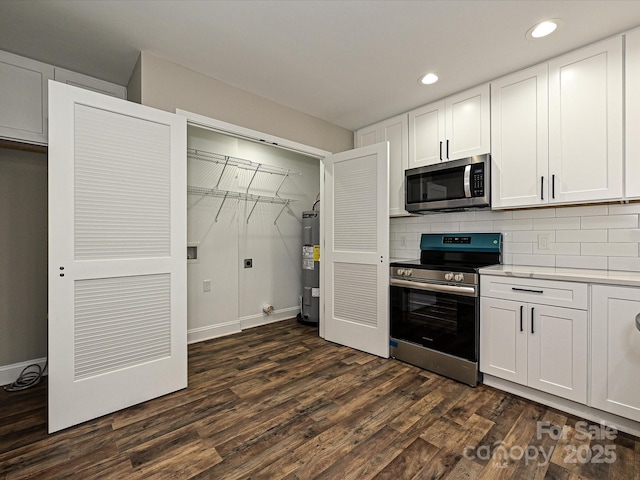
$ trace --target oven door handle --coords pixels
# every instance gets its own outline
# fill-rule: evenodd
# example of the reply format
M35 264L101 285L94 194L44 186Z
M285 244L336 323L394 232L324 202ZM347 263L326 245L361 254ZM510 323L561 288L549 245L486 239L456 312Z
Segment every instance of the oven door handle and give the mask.
M476 287L472 286L465 286L449 285L437 284L423 283L412 281L390 278L390 285L395 286L411 288L419 290L438 292L456 294L464 296L476 297L477 295Z

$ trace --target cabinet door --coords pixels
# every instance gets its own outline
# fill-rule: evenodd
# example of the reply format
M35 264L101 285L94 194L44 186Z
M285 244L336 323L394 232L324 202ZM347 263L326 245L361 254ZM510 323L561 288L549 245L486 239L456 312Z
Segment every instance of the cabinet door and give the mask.
M549 173L551 177L551 201L564 203L622 198L623 147L622 37L617 37L576 51L553 60L549 62Z
M495 80L491 85L492 208L538 205L548 203L548 84L547 63Z
M445 100L446 139L445 148L445 158L451 160L489 153L490 149L490 100L489 83L450 97Z
M367 146L386 141L389 142L389 215L394 216L410 215L405 211L404 184L404 177L408 164L408 125L407 114L402 114L359 130L355 132L354 143L356 148Z
M405 208L405 196L404 179L405 171L408 166L408 124L407 115L403 114L392 118L383 122L381 126L382 136L382 141L389 141L389 216L409 215Z
M409 168L418 167L437 163L445 160L445 108L444 101L440 101L422 107L410 112L408 117L409 127Z
M491 298L481 298L480 337L480 371L506 380L525 385L527 384L527 329L529 312L525 303Z
M637 85L640 85L640 28L627 34L625 51L626 57L625 65L626 105L625 111L626 117L626 177L626 184L625 195L630 198L640 198L640 134L640 90Z
M355 134L355 138L354 147L357 148L365 146L373 145L382 141L382 139L380 136L380 128L377 124L358 130Z
M587 366L588 336L587 311L533 304L528 304L530 322L528 334L528 385L533 388L581 403L587 403Z
M47 115L48 93L48 80L53 78L54 71L53 67L45 64L4 52L0 52L0 137L37 144L47 144Z
M635 288L593 285L592 289L591 380L591 406L615 414L640 422L640 289Z
M127 92L125 87L92 77L56 67L54 74L54 80L59 82L100 93L106 95L127 100Z

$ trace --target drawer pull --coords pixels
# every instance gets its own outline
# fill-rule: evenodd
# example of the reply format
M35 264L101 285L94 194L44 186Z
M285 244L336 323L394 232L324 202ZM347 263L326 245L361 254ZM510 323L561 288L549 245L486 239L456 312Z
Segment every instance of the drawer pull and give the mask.
M640 314L638 314L635 318L635 323L637 330L639 330L640 332Z
M513 287L512 288L513 291L518 291L532 293L536 293L541 294L545 291L541 290L537 290L521 288Z

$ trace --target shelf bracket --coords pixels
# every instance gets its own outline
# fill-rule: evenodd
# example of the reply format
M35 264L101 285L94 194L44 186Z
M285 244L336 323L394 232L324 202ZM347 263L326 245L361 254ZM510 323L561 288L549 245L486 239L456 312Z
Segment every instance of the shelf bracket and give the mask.
M222 171L215 187L215 189L218 189L220 183L225 171L228 164L230 158L229 156L225 156L225 162ZM217 215L216 218L217 220Z
M246 222L248 225L249 221L249 220L260 199L260 197L259 195L256 199L254 204L247 218Z
M214 222L217 223L218 217L226 200L228 193L226 191L222 201L217 213L215 217Z
M251 180L250 180L246 190L246 194L248 195L250 187L256 176L261 166L261 164L258 164L258 165L253 173ZM255 206L254 207L255 209Z
M279 196L278 194L280 189L289 175L290 171L290 169L287 169L286 173L283 174L283 177L275 192L275 196L277 197Z
M277 223L277 221L286 208L289 206L290 200L287 199L279 213L276 217L274 221L274 225L278 224Z

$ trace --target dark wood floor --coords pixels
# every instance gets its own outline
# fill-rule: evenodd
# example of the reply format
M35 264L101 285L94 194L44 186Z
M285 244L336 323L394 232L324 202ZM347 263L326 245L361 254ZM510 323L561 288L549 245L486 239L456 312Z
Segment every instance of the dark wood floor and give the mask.
M21 393L0 393L0 478L60 478L282 479L408 479L465 478L640 479L640 439L621 433L614 440L587 439L579 419L482 385L475 389L394 360L385 360L320 340L314 328L302 326L292 320L254 329L235 335L193 345L189 348L189 388L51 435L46 434L46 383ZM537 421L548 421L552 432L537 433Z

